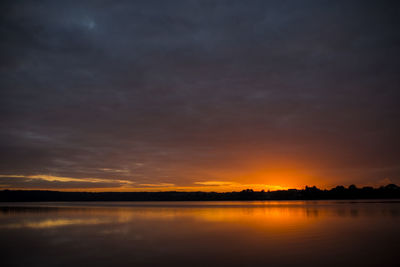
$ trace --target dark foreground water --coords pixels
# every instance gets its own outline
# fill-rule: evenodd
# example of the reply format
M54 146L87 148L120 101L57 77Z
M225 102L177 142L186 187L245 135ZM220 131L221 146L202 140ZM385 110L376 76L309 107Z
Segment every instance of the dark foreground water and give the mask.
M393 202L305 201L277 201L272 202L172 202L130 203L126 202L108 203L36 203L14 204L0 203L0 266L190 266L373 266L400 266L400 203Z

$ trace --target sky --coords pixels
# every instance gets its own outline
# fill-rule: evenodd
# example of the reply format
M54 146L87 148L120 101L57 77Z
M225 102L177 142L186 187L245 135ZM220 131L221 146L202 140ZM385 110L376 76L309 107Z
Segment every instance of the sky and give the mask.
M235 191L248 188L268 190L303 187L307 185L329 188L340 185L376 186L400 182L400 1L311 0L243 1L151 1L5 1L0 6L0 189L39 189L81 191Z

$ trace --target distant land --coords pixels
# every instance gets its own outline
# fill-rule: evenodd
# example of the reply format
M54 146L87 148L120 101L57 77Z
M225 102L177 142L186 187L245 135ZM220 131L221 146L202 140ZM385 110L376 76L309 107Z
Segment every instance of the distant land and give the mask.
M160 192L71 192L55 191L33 190L6 190L0 191L0 202L21 202L52 201L218 201L241 200L319 200L352 199L400 199L400 187L394 184L389 184L378 188L368 187L357 188L354 184L348 187L340 186L327 190L322 190L314 186L310 187L307 186L302 190L294 189L271 191L255 191L248 189L237 192L180 192L176 191Z

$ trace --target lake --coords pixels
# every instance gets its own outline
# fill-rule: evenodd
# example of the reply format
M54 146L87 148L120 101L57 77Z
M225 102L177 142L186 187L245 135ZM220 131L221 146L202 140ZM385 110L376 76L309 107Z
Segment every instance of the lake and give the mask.
M399 266L400 244L400 201L253 201L215 202L113 202L45 203L0 203L0 266L190 266L288 266L292 265L309 266Z

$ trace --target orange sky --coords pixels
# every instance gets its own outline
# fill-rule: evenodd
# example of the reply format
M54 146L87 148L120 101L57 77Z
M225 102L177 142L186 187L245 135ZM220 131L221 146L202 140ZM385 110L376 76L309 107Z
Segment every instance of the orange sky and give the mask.
M251 1L237 5L226 2L204 5L185 1L185 5L162 1L165 7L141 1L129 1L114 9L93 1L84 6L66 1L49 1L38 4L26 1L9 1L1 10L2 57L0 67L0 189L36 189L98 191L131 191L190 190L229 191L250 188L257 189L302 188L307 185L328 188L339 185L376 186L389 183L400 184L400 80L399 17L393 4L382 1L370 1L366 4L341 4L334 1L315 1L308 6L294 0L291 5L283 1Z

